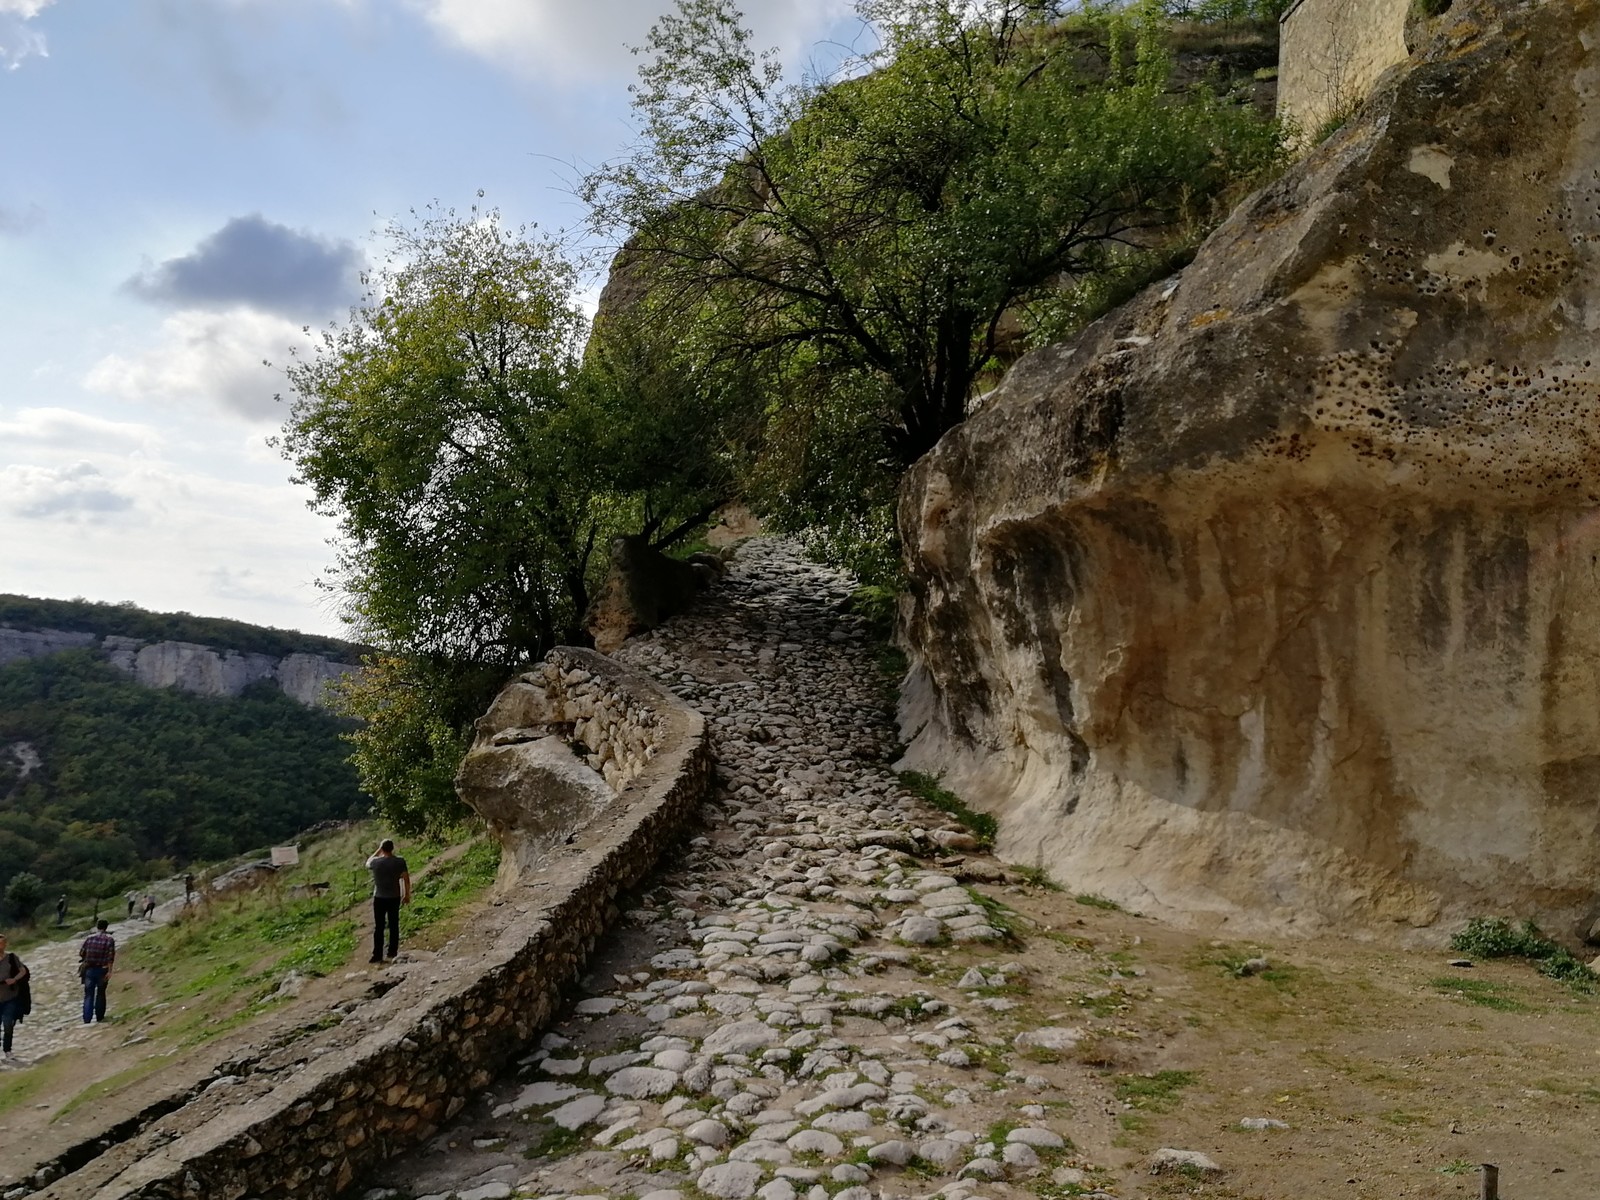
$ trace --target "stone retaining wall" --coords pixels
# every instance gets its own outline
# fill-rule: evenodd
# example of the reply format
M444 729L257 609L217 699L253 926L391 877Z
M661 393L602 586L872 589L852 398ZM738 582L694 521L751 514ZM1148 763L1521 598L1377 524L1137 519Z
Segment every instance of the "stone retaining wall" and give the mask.
M94 1195L99 1200L314 1199L336 1195L374 1164L424 1141L526 1048L559 1007L561 995L617 912L614 899L643 879L707 793L713 766L703 718L654 684L593 652L562 649L545 672L581 723L606 734L623 803L611 806L558 852L537 876L503 893L480 927L431 963L418 964L361 1013L366 1033L348 1044L321 1052L296 1050L303 1063L282 1082L248 1101L219 1104L216 1115L163 1145L159 1133L113 1178L66 1177L37 1195L51 1199Z

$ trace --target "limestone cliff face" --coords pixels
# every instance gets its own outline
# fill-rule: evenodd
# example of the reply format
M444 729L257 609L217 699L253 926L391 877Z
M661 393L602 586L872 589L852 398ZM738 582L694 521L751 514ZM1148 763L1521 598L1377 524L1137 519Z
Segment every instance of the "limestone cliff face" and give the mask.
M906 612L914 665L903 715L910 760L1002 816L1001 853L1049 868L1064 884L1205 924L1300 926L1357 919L1423 926L1475 910L1584 917L1600 886L1600 12L1590 0L1475 7L1459 1L1410 68L1390 75L1356 122L1238 210L1179 279L1158 286L1072 343L1025 357L986 406L914 468L901 499L914 590Z
M296 701L313 708L326 705L328 685L359 666L299 652L281 658L177 641L148 642L110 634L98 640L95 634L49 630L21 630L0 626L0 666L16 659L48 655L67 650L97 647L111 664L133 675L139 683L151 687L171 687L206 696L236 696L253 683L268 679Z
M92 646L96 639L94 634L56 630L24 630L0 625L0 666L16 660L58 653L64 651Z

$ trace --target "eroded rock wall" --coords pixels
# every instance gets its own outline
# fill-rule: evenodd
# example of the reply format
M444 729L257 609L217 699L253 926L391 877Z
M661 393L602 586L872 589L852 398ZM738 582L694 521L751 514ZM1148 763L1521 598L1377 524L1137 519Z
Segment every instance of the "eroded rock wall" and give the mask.
M1161 284L1072 343L1024 358L983 411L945 439L909 476L900 509L914 585L906 629L916 655L903 717L911 765L942 772L968 799L1002 813L1001 853L1048 868L1070 886L1206 924L1294 926L1356 921L1424 925L1485 908L1576 919L1588 913L1600 881L1600 462L1600 12L1592 2L1454 6L1410 70L1390 77L1356 122L1238 210L1180 278Z

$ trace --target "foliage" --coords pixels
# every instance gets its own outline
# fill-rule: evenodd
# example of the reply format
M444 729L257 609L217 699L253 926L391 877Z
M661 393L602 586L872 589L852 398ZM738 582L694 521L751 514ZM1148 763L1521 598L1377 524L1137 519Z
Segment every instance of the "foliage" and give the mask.
M1527 1006L1512 998L1502 994L1498 986L1487 980L1469 979L1453 976L1441 976L1430 980L1430 986L1443 993L1456 996L1473 1004L1501 1011L1519 1012L1528 1010Z
M1155 1112L1170 1112L1179 1105L1182 1090L1196 1083L1197 1077L1192 1071L1165 1070L1145 1075L1122 1075L1117 1078L1114 1088L1116 1098L1134 1108Z
M360 648L336 639L254 625L230 619L199 617L183 612L169 613L150 612L130 602L106 603L83 600L43 599L0 593L0 625L26 630L53 630L129 637L147 641L186 641L223 649L281 657L297 653L313 654L348 662L355 661Z
M603 513L587 477L592 467L572 426L585 418L566 403L587 329L573 296L574 274L553 245L536 243L475 211L466 218L432 212L415 227L394 227L389 261L346 326L325 331L319 352L289 365L286 374L296 395L281 445L312 492L311 507L340 522L338 581L347 594L352 622L379 646L429 660L512 663L573 634L587 600L588 559L602 530Z
M28 871L22 871L12 875L4 891L5 908L16 918L26 923L32 923L35 912L46 896L46 884L42 879Z
M385 816L401 833L412 834L437 830L467 815L454 789L454 773L470 742L467 731L474 716L482 712L502 674L495 668L470 672L465 665L436 665L422 659L392 654L373 654L359 675L352 674L337 683L336 702L340 711L362 722L345 736L352 746L352 759L364 790L377 799Z
M175 864L220 859L279 840L325 819L345 817L366 811L339 735L348 725L325 712L301 706L270 684L257 684L235 698L200 697L174 690L146 688L86 650L16 661L0 668L0 745L25 741L37 750L43 765L25 775L10 756L0 759L0 885L21 864L42 878L51 892L65 890L80 898L115 895L140 880L171 872Z
M582 188L597 227L631 234L621 260L671 306L694 313L703 345L714 358L762 364L766 427L752 490L784 528L810 530L812 550L882 586L898 583L892 501L898 473L965 417L974 392L1020 348L1018 326L1046 328L1029 310L1049 297L1107 274L1130 279L1149 267L1143 256L1177 233L1187 239L1216 216L1218 198L1278 157L1278 131L1251 111L1202 89L1169 94L1162 5L1144 0L1127 10L1094 7L1089 18L1110 58L1084 52L1059 24L1066 6L1045 0L858 0L857 9L879 44L828 79L785 86L773 56L756 54L731 0L682 0L650 32L634 101L644 136L631 155L588 176Z
M1577 992L1593 993L1600 982L1588 966L1569 951L1547 937L1532 920L1525 920L1517 928L1501 918L1472 918L1465 928L1452 937L1451 945L1456 951L1484 958L1519 957L1538 963L1538 973L1563 982Z
M350 624L379 649L369 676L346 693L346 711L369 722L354 738L362 783L390 818L409 830L460 815L449 784L471 723L513 666L538 658L558 642L584 644L583 619L612 537L642 530L660 547L693 531L728 493L731 468L715 443L704 406L728 394L681 375L661 348L661 326L613 322L582 357L589 328L578 303L575 273L554 245L475 209L466 216L431 210L410 226L393 227L390 260L371 280L372 292L344 326L327 331L318 351L286 371L296 397L280 443L313 493L312 507L340 522L336 584L345 591Z
M906 771L899 774L901 784L925 802L953 817L975 835L983 847L991 847L998 832L998 823L993 815L972 810L958 797L943 788L937 779L918 772Z

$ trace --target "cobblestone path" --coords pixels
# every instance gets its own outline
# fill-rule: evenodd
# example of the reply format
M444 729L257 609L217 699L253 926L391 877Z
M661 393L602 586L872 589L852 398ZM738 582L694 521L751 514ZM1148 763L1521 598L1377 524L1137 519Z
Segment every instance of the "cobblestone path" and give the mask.
M636 1197L640 1200L850 1200L938 1194L952 1200L1034 1192L1094 1195L1101 1175L1067 1140L1068 1083L1062 1058L1082 1036L1078 1028L1028 1016L1029 969L1015 960L1003 906L969 885L1006 879L961 827L905 790L885 761L895 743L885 688L864 623L844 609L849 582L775 539L745 543L726 580L698 611L626 646L617 657L661 680L713 722L719 780L701 831L662 869L600 947L568 1016L515 1071L419 1153L389 1164L353 1194L379 1197Z

